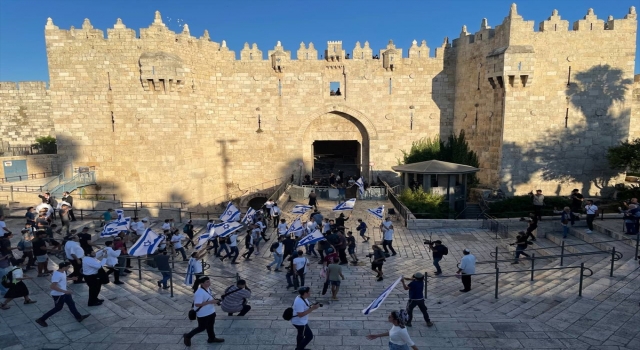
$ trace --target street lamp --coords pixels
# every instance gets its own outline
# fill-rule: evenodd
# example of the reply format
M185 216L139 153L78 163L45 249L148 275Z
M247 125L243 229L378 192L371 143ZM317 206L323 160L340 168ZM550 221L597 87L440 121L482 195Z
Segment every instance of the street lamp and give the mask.
M304 164L301 160L298 164L299 166L299 186L301 186L302 170L302 168Z
M256 110L258 113L258 130L257 128L256 133L261 133L264 131L261 128L261 120L260 107L257 107Z

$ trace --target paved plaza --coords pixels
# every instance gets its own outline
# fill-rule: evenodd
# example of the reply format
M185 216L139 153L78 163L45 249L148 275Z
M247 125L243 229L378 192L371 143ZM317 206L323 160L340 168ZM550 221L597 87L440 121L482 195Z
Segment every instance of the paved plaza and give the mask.
M409 276L418 271L429 273L427 306L434 325L428 329L417 309L410 335L420 349L566 349L640 349L640 295L640 275L637 262L627 250L624 258L616 263L614 277L608 277L608 255L566 258L564 265L576 266L582 261L595 272L593 276L585 277L583 297L578 297L578 269L538 271L533 282L527 272L499 275L499 299L494 299L495 275L474 276L470 293L460 293L461 281L453 275L464 248L469 248L479 261L493 260L492 253L498 245L503 252L514 239L496 239L494 234L480 228L481 221L451 221L451 227L425 230L407 230L397 221L394 243L398 255L387 259L384 265L385 280L377 283L366 257L374 240L380 241L380 231L375 229L370 243L358 242L359 266L343 266L344 277L337 302L321 294L320 266L313 257L307 281L312 290L311 298L325 305L310 315L310 326L316 335L310 349L386 349L388 339L366 340L366 334L386 332L391 326L386 320L388 312L405 306L408 294L398 286L380 308L367 317L361 311L400 275ZM106 301L101 306L88 308L86 304L88 292L86 285L70 285L80 313L91 313L91 317L78 324L66 308L48 320L49 328L40 328L34 320L52 307L48 278L36 278L26 282L37 304L23 305L21 300L10 304L11 310L0 311L0 349L136 349L185 349L180 336L196 326L186 318L192 299L191 290L183 284L185 263L176 262L173 298L169 291L157 289L158 272L142 263L142 280L136 271L123 279L124 285L103 285L101 296ZM269 271L264 267L272 260L264 243L259 255L250 261L232 265L209 256L205 259L211 266L207 273L214 276L212 288L219 297L225 287L234 283L236 273L247 282L253 294L250 303L253 309L244 317L230 316L218 309L215 329L217 336L226 339L223 344L207 344L205 334L193 337L193 349L295 349L295 328L281 318L283 310L291 304L295 296L286 286L285 274ZM441 239L450 252L441 263L445 277L434 277L431 255L422 242L424 238ZM389 202L359 201L346 226L355 229L357 217L364 219L370 228L380 224L366 210ZM544 220L541 225L538 246L556 249L553 237L556 222ZM515 265L505 262L499 264L501 271L527 270L531 266L529 261ZM560 266L558 259L536 261L536 268ZM6 221L14 233L19 232L23 219L10 219ZM330 217L336 216L330 210L334 202L320 202L321 211ZM477 273L494 272L494 264L478 264ZM515 221L509 224L513 232L525 227ZM78 227L93 224L85 221L73 223ZM283 208L287 211L296 203L290 202Z

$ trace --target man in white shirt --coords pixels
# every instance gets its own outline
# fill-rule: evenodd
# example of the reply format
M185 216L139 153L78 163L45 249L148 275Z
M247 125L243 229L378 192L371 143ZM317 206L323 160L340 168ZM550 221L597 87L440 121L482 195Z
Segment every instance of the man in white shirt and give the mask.
M239 255L239 250L237 244L237 237L238 237L236 232L233 232L229 237L230 242L229 244L230 252L225 256L220 258L221 261L224 261L225 258L231 258L231 263L234 264L240 264L236 262L236 260Z
M586 216L586 221L588 228L585 233L592 233L594 228L593 226L593 222L598 212L598 207L594 204L593 200L587 200L587 205L585 206Z
M281 219L279 224L277 226L278 233L279 235L283 235L287 233L288 229L288 227L285 219Z
M286 276L288 287L293 286L296 290L300 286L305 286L305 276L307 268L308 263L308 259L303 256L303 251L298 249L297 256L292 261L292 269Z
M310 287L300 287L297 291L299 294L294 301L292 308L293 308L293 317L291 320L292 325L297 329L296 345L296 349L305 349L307 345L313 340L313 334L308 324L308 314L319 308L321 304L316 303L311 305L308 300L310 294Z
M274 226L276 229L280 220L281 211L279 207L278 207L276 203L273 203L273 205L270 211L270 214L272 218Z
M52 284L50 285L51 290L50 294L54 301L54 308L49 311L39 318L34 321L43 327L48 327L46 320L50 317L58 312L67 304L71 313L72 313L78 322L82 322L85 319L90 316L89 314L85 315L81 315L76 309L75 304L71 295L72 291L67 289L67 272L70 266L70 262L63 262L58 265L58 270L53 272L51 279Z
M5 218L2 214L2 216L0 216L0 237L4 236L6 234L10 234L13 232L8 229L4 220L5 220Z
M88 306L98 306L102 304L103 300L98 298L101 287L101 282L98 273L105 266L106 262L104 254L101 254L100 259L96 259L96 253L92 251L90 256L84 256L82 259L82 271L88 287L89 289Z
M176 252L180 252L184 261L188 261L184 247L182 245L182 239L186 238L185 237L182 233L177 233L172 236L171 241Z
M281 271L280 268L283 262L284 246L285 245L281 242L284 240L284 236L277 236L278 242L273 242L275 243L271 246L275 246L275 248L272 253L273 253L274 261L267 265L267 269L271 271L271 266L275 265L275 267L274 271L279 272Z
M131 221L130 227L131 231L135 232L136 235L141 236L143 235L146 229L144 223L141 221L136 217L134 217L132 223Z
M261 221L263 220L259 220L255 222L255 225L260 229L260 233L265 242L269 241L270 240L266 235L266 225Z
M68 276L71 278L76 277L73 284L83 283L82 267L81 263L84 256L84 251L81 247L79 243L79 238L77 235L73 235L70 240L66 242L64 247L66 258L70 261L74 271Z
M475 274L475 270L476 258L475 256L471 254L469 249L464 249L463 254L464 255L460 262L459 271L458 269L457 274L462 274L461 277L464 289L459 291L465 293L471 290L471 275Z
M387 245L393 254L390 255L395 256L396 252L392 246L392 242L393 238L394 230L391 220L388 216L385 221L380 225L380 229L383 233L383 243L382 245L385 252L386 253L388 253Z
M114 241L105 241L105 248L99 251L99 254L103 254L106 258L105 265L108 269L107 275L114 274L114 284L119 285L124 283L120 281L119 276L120 278L120 270L117 266L118 262L118 258L121 254L121 250L114 250L112 247Z

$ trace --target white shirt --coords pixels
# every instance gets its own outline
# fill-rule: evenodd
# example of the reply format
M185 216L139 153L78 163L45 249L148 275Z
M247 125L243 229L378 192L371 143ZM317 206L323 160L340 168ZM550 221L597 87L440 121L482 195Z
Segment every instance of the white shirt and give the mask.
M279 242L279 244L275 251L278 255L283 255L284 249L284 244L281 242Z
M266 203L265 201L265 205L264 203L266 209L270 210L273 206L274 202L272 201L267 201Z
M121 252L120 250L114 250L110 247L106 247L106 266L114 267L118 262L118 257L120 256Z
M475 256L471 254L466 254L468 255L464 255L460 261L460 268L462 271L462 273L469 274L475 274L475 270L476 258Z
M331 227L330 223L328 222L324 222L323 224L323 228L322 233L325 233L330 231Z
M172 236L171 241L174 245L174 248L178 249L182 248L182 242L181 242L184 237L184 235L182 234L176 234Z
M36 212L39 213L44 208L48 209L47 210L47 212L46 217L50 217L53 212L53 209L50 205L45 203L40 203L36 208Z
M193 266L193 272L194 274L198 274L203 272L202 267L202 263L193 257L189 259L189 266Z
M53 272L51 279L52 284L57 282L58 287L63 290L67 290L67 276L65 272L61 272L57 270ZM64 295L64 293L53 290L51 290L50 295L55 296L60 296Z
M306 273L306 271L307 259L304 257L298 257L294 259L293 260L293 264L296 271L301 270L299 269L304 269L303 272Z
M260 229L262 232L266 227L262 221L257 221L256 224Z
M170 223L166 222L164 224L163 222L162 229L163 230L170 230L171 228L171 227Z
M394 344L401 345L407 345L410 347L415 345L411 339L406 328L402 328L398 326L393 326L389 332L389 341Z
M254 241L258 239L259 238L262 231L260 228L256 228L251 231L252 233L252 237L254 240Z
M280 216L281 211L280 210L277 206L275 206L271 208L270 213L272 217L275 216Z
M278 231L280 235L285 234L287 233L288 228L286 223L282 223L278 224Z
M232 247L237 247L237 235L236 233L232 233L230 237L230 242L229 246Z
M298 317L297 314L304 312L310 308L309 303L299 296L297 296L292 306L293 310L293 317L291 320L291 324L302 326L308 324L308 314L302 317Z
M206 290L200 286L196 292L195 291L194 298L194 304L193 308L196 312L197 317L203 317L208 316L215 313L215 308L214 304L208 304L201 307L198 312L198 306L195 304L200 304L204 302L209 301L213 299L210 289Z
M306 227L308 233L311 233L315 231L317 225L316 224L314 221L309 221L311 222L307 222Z
M585 205L586 214L589 215L595 215L598 209L599 208L595 205L587 205L586 207Z
M391 228L390 227L392 226L392 222L390 221L384 221L382 225L384 226L385 230L383 239L386 240L393 240L393 236L394 230Z
M131 229L137 233L139 235L140 235L144 234L145 228L145 227L144 223L140 221L137 222L133 221L135 222L131 222L130 225Z
M77 258L83 258L84 256L84 251L80 246L79 242L71 241L69 241L65 243L65 248L64 246L66 256L68 260L73 260L72 254L76 255Z
M89 256L86 256L82 258L82 271L83 275L93 275L97 274L99 269L100 269L105 265L106 261L104 260L101 261Z
M7 227L5 222L4 221L0 221L0 237L4 236L5 232L6 233L4 229L5 228Z

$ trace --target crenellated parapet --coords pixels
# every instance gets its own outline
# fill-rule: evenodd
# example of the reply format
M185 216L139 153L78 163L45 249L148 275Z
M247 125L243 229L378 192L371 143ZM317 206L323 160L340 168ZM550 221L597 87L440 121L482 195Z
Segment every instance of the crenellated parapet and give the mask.
M412 45L409 49L408 57L412 59L428 59L430 55L430 50L428 46L427 45L425 40L422 41L420 46L418 46L417 40L413 40Z
M315 45L311 42L310 42L308 47L305 47L305 46L304 42L301 42L300 47L297 52L297 59L302 61L311 60L317 60L318 58L318 53L314 46Z
M248 42L245 42L244 46L240 53L240 60L243 61L262 61L262 51L258 49L257 43L253 43L252 47L250 47Z
M362 48L360 42L358 41L355 46L352 53L352 59L357 60L369 60L373 59L373 50L371 49L368 41L365 41L364 45Z
M397 70L401 64L402 66L402 49L396 48L392 40L389 40L388 44L386 49L380 50L380 55L383 64L383 68L389 71Z
M279 40L273 50L269 50L268 53L273 69L277 72L282 72L288 65L291 60L291 51L285 51L280 41Z

